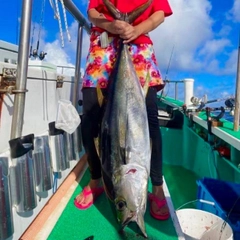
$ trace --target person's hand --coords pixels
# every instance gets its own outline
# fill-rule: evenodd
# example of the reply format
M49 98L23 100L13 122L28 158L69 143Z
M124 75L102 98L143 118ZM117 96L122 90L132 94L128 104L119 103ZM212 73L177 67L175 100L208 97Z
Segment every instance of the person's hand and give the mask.
M120 35L121 38L124 39L123 43L128 43L136 39L140 34L137 30L137 28L127 23L127 24L124 30Z
M119 35L123 33L125 28L126 28L127 24L127 22L119 20L115 20L111 22L110 29L109 29L111 33Z
M124 43L128 43L132 41L138 37L140 35L135 27L124 21L118 20L114 20L111 24L111 33L119 35L123 40L124 38Z

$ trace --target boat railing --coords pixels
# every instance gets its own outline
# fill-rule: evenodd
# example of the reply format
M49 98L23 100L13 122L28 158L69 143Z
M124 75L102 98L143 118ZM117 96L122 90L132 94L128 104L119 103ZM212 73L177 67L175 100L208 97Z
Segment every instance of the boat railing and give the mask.
M191 100L192 96L193 98L194 90L194 79L188 78L181 80L164 80L165 86L161 94L163 96L168 96L169 92L169 87L166 85L172 84L170 85L174 85L174 93L173 93L175 101L176 100L182 100L186 106L192 105ZM183 85L183 88L182 93L183 99L180 99L179 96L179 89L180 85ZM172 96L172 93L171 94Z
M71 71L71 69L74 70L75 70L75 67L69 66L64 66L58 65L57 68L61 70L61 74L64 74L64 72L66 69L70 69Z
M184 84L184 80L165 80L164 83L165 81L165 85L172 84L174 85L174 91L173 95L174 93L174 98L175 100L179 100L178 92L179 88L179 84ZM163 96L166 90L164 88L162 94Z

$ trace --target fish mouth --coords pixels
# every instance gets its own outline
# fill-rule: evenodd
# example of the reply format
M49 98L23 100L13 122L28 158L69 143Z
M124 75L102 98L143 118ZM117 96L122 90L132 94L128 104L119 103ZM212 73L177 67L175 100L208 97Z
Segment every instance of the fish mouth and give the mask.
M122 222L122 226L121 230L123 230L132 220L133 222L133 220L136 216L136 212L131 212L131 216L130 216L125 219L126 220Z
M132 221L136 222L142 233L144 238L147 238L147 234L145 229L143 217L139 216L140 215L136 213L138 212L131 212L131 216L127 217L125 221L123 223L122 221L122 226L120 230L120 232L123 232L125 227Z

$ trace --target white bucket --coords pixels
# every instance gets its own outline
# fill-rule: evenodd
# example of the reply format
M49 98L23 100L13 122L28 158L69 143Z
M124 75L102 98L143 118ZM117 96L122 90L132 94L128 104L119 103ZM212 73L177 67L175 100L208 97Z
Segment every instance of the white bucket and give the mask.
M211 213L204 211L196 209L182 209L176 211L177 216L183 233L186 240L233 240L233 233L232 229L228 223L227 222L225 226L224 220L219 217Z

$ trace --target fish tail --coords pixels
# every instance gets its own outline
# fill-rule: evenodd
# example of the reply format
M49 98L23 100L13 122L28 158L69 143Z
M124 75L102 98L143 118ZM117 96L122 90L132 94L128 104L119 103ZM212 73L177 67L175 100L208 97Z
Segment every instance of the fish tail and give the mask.
M147 8L151 5L152 1L153 0L149 0L144 4L143 4L128 14L128 21L129 23L133 23Z
M106 6L109 11L114 18L115 19L121 20L125 20L127 19L127 22L132 23L133 23L135 19L136 19L151 5L152 1L153 0L149 0L145 3L140 6L129 13L123 13L118 10L109 0L103 0L103 2Z

